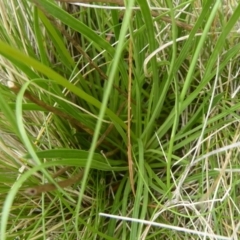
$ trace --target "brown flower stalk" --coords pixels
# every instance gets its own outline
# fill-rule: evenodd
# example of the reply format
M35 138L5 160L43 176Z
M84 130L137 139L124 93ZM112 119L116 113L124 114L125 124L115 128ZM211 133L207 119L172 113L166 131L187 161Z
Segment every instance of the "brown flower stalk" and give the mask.
M128 115L127 136L128 140L127 153L128 157L129 175L130 183L133 194L136 196L134 185L134 172L132 154L131 135L131 103L132 85L132 56L133 52L132 45L132 40L130 37L129 46L129 65L128 84Z
M56 185L55 185L51 183L46 183L46 184L35 186L31 188L26 189L25 192L28 195L35 196L40 194L43 193L56 190L57 189ZM69 178L65 180L58 182L57 181L57 185L61 188L64 188L70 186L74 184L80 180L82 179L84 171L81 171L80 173L71 178Z
M56 0L56 1L68 3L75 3L93 3L93 2L109 4L115 4L120 6L124 6L124 0ZM176 25L179 27L183 28L187 30L192 30L193 28L193 26L184 22L178 20L174 20ZM161 16L160 19L168 23L172 23L172 19L169 17L165 16ZM154 17L158 17L160 14L156 11L151 11L152 16Z
M25 97L34 103L48 111L53 113L58 116L69 121L74 127L79 128L83 130L88 133L88 134L93 135L93 131L81 123L76 119L69 115L50 105L47 104L36 97L32 95L32 93L28 91L25 91L24 96ZM14 85L12 81L10 85L9 83L9 87L16 95L20 91L20 87L15 84Z

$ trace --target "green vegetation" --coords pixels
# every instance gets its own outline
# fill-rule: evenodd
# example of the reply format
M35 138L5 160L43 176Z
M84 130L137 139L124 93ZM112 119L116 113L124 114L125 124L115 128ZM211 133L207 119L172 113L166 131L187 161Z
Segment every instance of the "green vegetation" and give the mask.
M240 4L233 1L164 1L126 1L116 0L91 3L83 6L51 0L2 0L0 4L0 157L0 195L1 221L0 239L59 239L63 240L88 239L203 239L207 236L216 239L237 239L240 229L239 198L240 96L239 66L240 46ZM134 221L120 220L120 216L138 219ZM116 215L118 219L103 216L99 213ZM146 224L142 220L155 222L153 226Z

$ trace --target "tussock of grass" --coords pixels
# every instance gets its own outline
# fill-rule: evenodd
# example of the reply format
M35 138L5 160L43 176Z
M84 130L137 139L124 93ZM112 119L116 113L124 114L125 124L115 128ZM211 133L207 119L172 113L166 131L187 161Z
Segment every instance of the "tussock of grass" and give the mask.
M1 67L0 106L0 173L1 239L186 239L237 239L239 232L238 184L240 135L239 114L239 25L240 5L233 1L204 1L183 1L179 4L168 1L163 3L140 1L128 1L126 7L122 1L97 3L66 3L67 1L38 0L8 1L0 2L0 63Z

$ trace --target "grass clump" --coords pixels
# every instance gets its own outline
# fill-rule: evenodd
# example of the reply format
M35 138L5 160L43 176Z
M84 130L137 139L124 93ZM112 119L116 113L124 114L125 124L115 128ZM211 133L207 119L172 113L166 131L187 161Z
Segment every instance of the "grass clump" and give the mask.
M196 239L224 239L237 238L239 223L238 193L239 137L240 132L239 115L239 29L240 5L234 2L210 1L155 2L139 1L102 1L94 4L70 3L66 1L39 0L5 1L0 3L1 17L0 45L1 81L0 94L1 146L0 170L1 186L1 239Z

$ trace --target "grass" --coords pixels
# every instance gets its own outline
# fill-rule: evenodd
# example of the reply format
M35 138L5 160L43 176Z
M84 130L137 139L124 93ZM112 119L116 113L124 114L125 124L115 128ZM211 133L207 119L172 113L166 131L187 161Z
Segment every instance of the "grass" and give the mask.
M0 2L0 63L1 67L0 106L0 173L1 239L187 239L239 239L239 190L238 186L240 133L239 114L239 25L240 5L233 1L213 1L151 2L151 8L147 1L128 1L125 9L122 1L118 1L81 5L45 0L4 1Z

